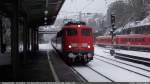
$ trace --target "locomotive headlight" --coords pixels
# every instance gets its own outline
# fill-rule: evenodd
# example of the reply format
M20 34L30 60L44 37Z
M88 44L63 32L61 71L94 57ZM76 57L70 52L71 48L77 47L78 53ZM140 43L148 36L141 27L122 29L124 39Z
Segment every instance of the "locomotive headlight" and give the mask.
M89 46L88 44L88 48L91 48L90 44Z
M72 48L72 46L70 45L67 47Z
M78 25L78 27L81 27L81 25Z

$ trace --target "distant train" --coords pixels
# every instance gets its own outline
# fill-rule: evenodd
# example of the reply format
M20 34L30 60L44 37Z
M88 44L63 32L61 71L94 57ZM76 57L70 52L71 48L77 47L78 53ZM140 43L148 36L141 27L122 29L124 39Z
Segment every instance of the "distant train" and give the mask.
M56 45L55 47L61 52L62 56L62 57L65 61L69 63L73 63L78 62L87 63L92 60L93 60L94 53L93 38L92 28L91 28L88 26L83 22L70 22L66 24L65 24L61 31L57 33L56 40L55 40Z
M144 26L138 26L129 28L119 29L115 31L116 36L115 37L114 46L117 48L127 49L138 50L150 51L150 25L146 25ZM100 36L96 37L96 44L101 46L105 46L112 45L112 40L111 36Z

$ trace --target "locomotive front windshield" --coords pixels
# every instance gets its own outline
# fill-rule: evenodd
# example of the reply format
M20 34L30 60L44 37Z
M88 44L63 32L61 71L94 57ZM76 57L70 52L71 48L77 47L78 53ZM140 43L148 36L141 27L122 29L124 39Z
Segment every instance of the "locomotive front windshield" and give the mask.
M90 29L83 29L82 28L81 33L83 36L88 36L92 35L92 30Z
M77 34L77 29L68 29L66 30L67 36L76 36Z

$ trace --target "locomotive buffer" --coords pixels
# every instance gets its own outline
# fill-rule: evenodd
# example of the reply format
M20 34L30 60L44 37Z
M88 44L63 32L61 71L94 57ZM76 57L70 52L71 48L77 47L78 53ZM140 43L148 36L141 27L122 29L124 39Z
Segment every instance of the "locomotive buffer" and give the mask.
M115 53L114 47L115 37L114 39L115 35L114 32L116 28L115 27L115 15L113 14L111 14L111 24L112 30L110 31L112 38L112 47L110 51L110 54L113 56Z

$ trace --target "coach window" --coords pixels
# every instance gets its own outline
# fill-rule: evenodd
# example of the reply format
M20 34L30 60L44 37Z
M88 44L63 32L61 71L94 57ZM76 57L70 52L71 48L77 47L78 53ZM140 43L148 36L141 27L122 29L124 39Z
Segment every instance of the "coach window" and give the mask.
M132 38L129 38L129 42L132 42Z
M103 38L99 41L103 42Z
M102 40L103 39L99 39L100 43Z
M135 38L135 42L138 42L138 38Z
M144 38L141 38L141 42L144 42Z
M131 38L131 42L134 42L134 38Z
M130 38L130 42L134 42L134 38Z
M66 32L67 32L67 36L73 36L77 35L77 30L75 29L67 29Z
M138 38L138 42L141 42L141 38Z
M126 37L125 39L121 39L121 42L125 42Z
M82 28L81 33L83 36L88 36L92 35L91 32L92 34L92 30L90 29L83 29Z
M144 42L144 39L142 38L138 38L138 42Z

